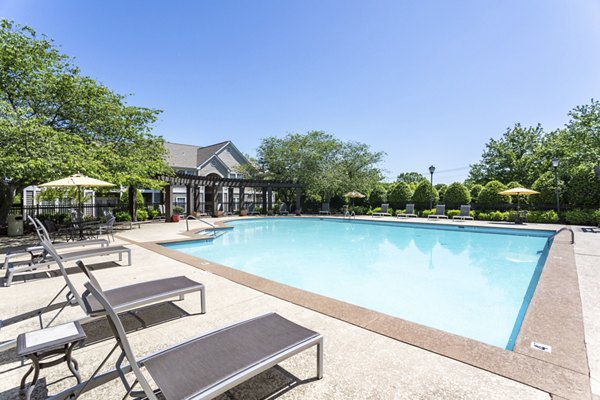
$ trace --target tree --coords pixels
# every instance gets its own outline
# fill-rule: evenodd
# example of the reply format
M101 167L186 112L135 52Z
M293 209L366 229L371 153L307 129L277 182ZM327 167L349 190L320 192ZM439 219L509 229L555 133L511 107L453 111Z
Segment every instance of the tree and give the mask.
M471 198L473 202L478 202L478 197L480 193L483 188L483 185L479 184L475 184L470 188L470 192Z
M413 195L413 192L410 187L408 183L400 181L391 190L388 195L388 200L390 205L394 210L401 209L405 208L406 204L410 202Z
M548 171L540 176L532 185L532 189L540 193L536 195L529 196L530 203L536 206L546 208L553 208L556 201L555 186L556 186L554 173ZM559 194L561 203L563 203L565 190L564 189L564 183L559 180Z
M445 192L445 203L448 208L452 208L457 209L462 205L466 205L470 204L471 200L471 196L468 189L462 184L458 182L454 182L448 186Z
M431 205L436 205L438 201L438 194L436 189L431 185L429 181L423 179L418 185L413 195L412 199L415 204L416 208L421 209L429 209L431 201Z
M160 187L161 183L155 179L156 175L171 172L165 161L166 152L162 138L151 135L151 127L160 111L125 105L125 98L88 77L82 76L69 58L56 50L52 41L44 37L38 38L33 29L2 20L0 24L0 149L0 184L1 188L0 222L5 220L15 193L27 186L62 177L78 172L125 186Z
M369 196L369 203L371 207L381 207L382 203L387 203L388 195L386 190L384 186L382 185L377 185L371 192Z
M582 164L572 169L569 180L567 183L565 188L567 204L573 207L591 207L596 208L600 207L600 182L596 177L594 171L593 166L587 163L582 163Z
M490 180L497 180L502 182L519 181L530 186L538 175L541 161L537 156L544 133L541 126L524 128L518 123L511 129L509 128L499 140L491 139L486 145L481 161L472 165L469 174L469 180L483 185Z
M369 146L355 142L343 142L337 139L332 135L319 131L312 131L305 134L288 134L285 138L270 137L263 139L257 150L257 157L271 179L301 183L307 197L312 197L316 195L324 201L328 201L333 195L342 195L353 190L365 193L369 193L382 178L381 170L377 166L382 160L384 153L380 152L371 152Z
M494 180L487 183L483 188L479 194L477 204L483 206L492 207L496 207L505 205L509 204L511 200L510 196L502 195L498 193L506 190L506 186L498 181Z
M421 182L422 180L426 180L426 177L421 174L417 172L403 172L398 175L396 180L399 182L404 182L410 184L417 184Z
M441 183L439 184L437 184L434 186L435 188L438 192L439 202L441 203L445 203L445 193L447 189L448 185Z

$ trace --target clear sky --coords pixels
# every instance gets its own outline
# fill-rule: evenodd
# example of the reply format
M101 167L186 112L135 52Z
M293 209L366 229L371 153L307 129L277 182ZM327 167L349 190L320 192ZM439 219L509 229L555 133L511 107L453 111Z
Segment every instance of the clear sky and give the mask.
M55 40L62 52L75 58L83 72L121 94L131 94L127 103L164 110L153 132L172 142L207 145L231 139L242 152L253 155L262 138L321 129L341 139L368 143L372 149L388 153L382 165L389 179L404 171L418 171L429 177L428 166L436 165L435 183L465 179L469 165L478 161L490 137L498 138L517 121L525 125L541 124L548 131L562 127L568 120L567 111L600 96L600 0L402 1L303 0L299 1L162 1L0 0L0 16L33 28Z

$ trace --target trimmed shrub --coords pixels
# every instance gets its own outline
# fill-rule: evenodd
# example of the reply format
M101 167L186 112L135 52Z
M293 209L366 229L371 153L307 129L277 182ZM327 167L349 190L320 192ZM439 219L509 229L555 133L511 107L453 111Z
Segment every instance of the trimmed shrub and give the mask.
M462 184L458 182L454 182L446 188L445 199L445 203L447 207L452 208L458 208L462 205L466 205L470 204L471 200L471 196L467 188Z
M445 202L445 194L448 187L446 184L437 184L434 186L437 191L438 191L439 202L440 204L444 204Z
M487 183L478 195L478 199L477 204L485 206L494 206L508 204L511 202L510 196L500 195L499 192L506 190L506 186L498 181L494 180Z
M527 216L527 221L535 223L554 223L558 222L558 214L553 210L549 210L547 211L530 211Z
M427 218L430 215L434 215L436 212L436 210L434 209L424 209L421 213L421 217Z
M142 193L138 190L136 190L136 204L137 208L140 208L144 206L144 201ZM128 200L129 192L127 189L126 191L122 193L120 201L125 204L128 204Z
M372 206L377 206L381 207L381 204L386 203L387 203L387 193L386 189L382 186L378 186L374 189L373 189L369 196L369 204Z
M475 214L475 219L480 220L489 220L489 214L484 212L479 212Z
M570 224L577 225L595 225L597 220L598 210L582 209L577 209L573 210L569 210L564 213L565 220Z
M137 209L136 212L136 217L138 221L143 221L148 219L148 211L144 209Z
M510 213L508 211L506 212L497 211L493 211L489 213L489 220L494 221L508 221Z
M115 212L114 217L115 215L115 220L118 222L126 222L131 221L131 217L129 213L126 211L117 211L119 212Z
M593 165L583 164L574 168L571 172L570 178L566 183L565 193L566 200L569 205L583 207L587 206L598 207L600 204L600 182L594 174Z
M470 188L470 192L471 198L473 202L477 202L478 197L482 189L483 189L483 185L477 184L476 184Z
M415 203L416 208L423 210L430 207L430 200L434 206L438 201L438 194L436 189L431 186L430 182L425 180L420 182L415 190L411 200Z
M450 209L452 210L447 210L446 214L447 214L449 219L451 219L455 216L461 215L460 214L460 210L454 209Z
M397 209L405 207L407 203L410 203L413 195L413 191L410 187L406 182L398 182L393 189L389 192L388 196L388 200L391 207Z

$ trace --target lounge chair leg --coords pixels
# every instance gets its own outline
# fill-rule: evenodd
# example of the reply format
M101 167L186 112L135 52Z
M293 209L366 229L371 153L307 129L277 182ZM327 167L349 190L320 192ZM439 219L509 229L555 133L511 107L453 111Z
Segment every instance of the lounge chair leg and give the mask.
M321 340L317 345L317 378L322 380L323 376L323 343L322 338Z
M184 296L183 294L179 296L179 301L181 301L185 299L185 294Z
M205 314L206 312L205 294L205 289L203 286L201 290L200 289L201 303L201 314Z

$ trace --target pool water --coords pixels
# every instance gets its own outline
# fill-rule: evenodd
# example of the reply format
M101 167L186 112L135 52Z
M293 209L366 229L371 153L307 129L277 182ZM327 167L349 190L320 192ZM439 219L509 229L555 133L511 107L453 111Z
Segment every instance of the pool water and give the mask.
M233 229L215 239L166 244L170 248L275 281L431 327L508 349L512 348L547 255L549 231L483 228L454 225L409 224L333 219L274 218L241 220L228 223Z

